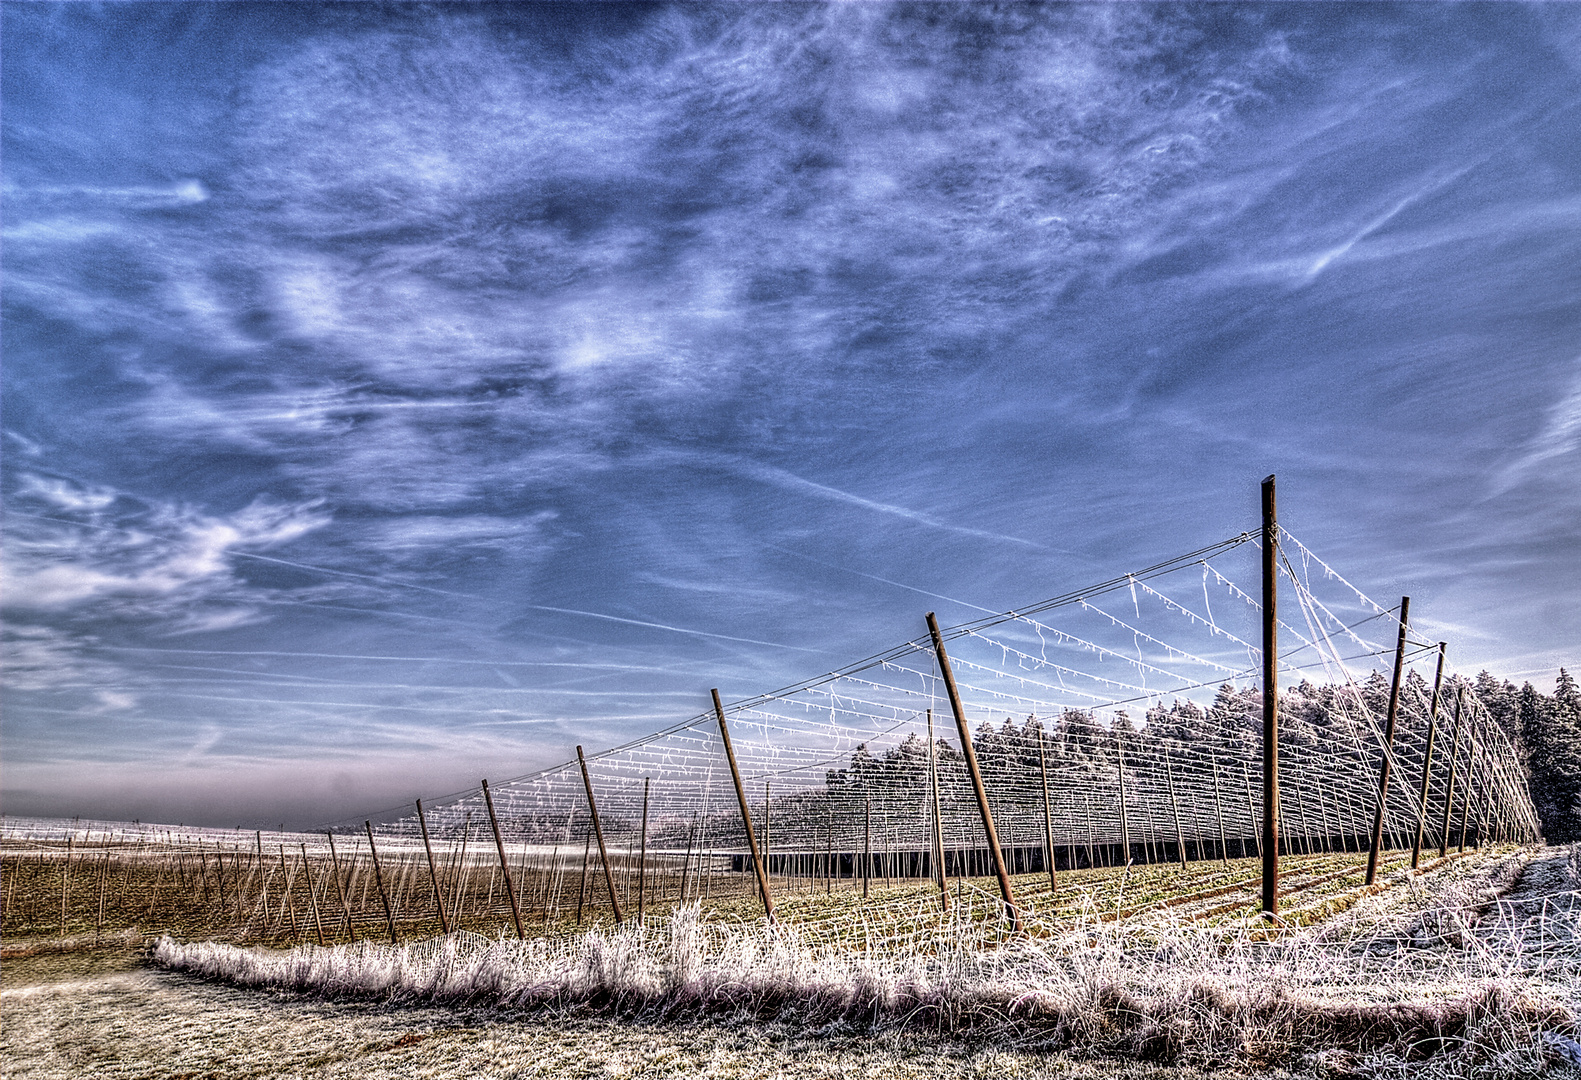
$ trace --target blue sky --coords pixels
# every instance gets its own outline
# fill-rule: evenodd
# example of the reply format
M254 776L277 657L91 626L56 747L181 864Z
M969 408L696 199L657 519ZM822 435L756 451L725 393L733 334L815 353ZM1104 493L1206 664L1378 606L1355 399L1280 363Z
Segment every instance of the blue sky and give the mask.
M1545 681L1578 657L1581 521L1581 10L1569 5L741 6L5 5L4 12L5 811L302 824L525 771L692 716L715 685L729 698L792 682L917 634L930 607L947 623L1033 600L1224 538L1256 524L1258 480L1278 472L1283 522L1373 597L1410 595L1421 633L1450 640L1456 666Z

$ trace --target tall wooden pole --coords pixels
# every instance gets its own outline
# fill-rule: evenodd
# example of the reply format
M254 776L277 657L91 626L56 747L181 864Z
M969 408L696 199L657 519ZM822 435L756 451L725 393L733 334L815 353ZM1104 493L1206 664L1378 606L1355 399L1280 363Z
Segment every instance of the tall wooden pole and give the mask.
M424 843L434 896L442 933L448 935L449 927L433 854L421 800L417 799L416 804L422 837Z
M1392 763L1394 735L1398 712L1399 698L1403 669L1403 656L1407 639L1410 597L1402 597L1395 662L1387 711L1377 804L1375 808L1375 819L1370 843L1365 882L1369 886L1375 883L1385 825L1388 789Z
M770 923L775 922L775 914L771 891L763 863L760 859L751 815L729 733L727 722L717 688L710 690L715 712L732 777L744 825L749 852L756 874L757 882L766 917Z
M1187 857L1179 806L1173 778L1172 759L1166 749L1165 756L1168 785L1173 812L1180 864L1183 870L1187 867Z
M944 911L949 911L949 897L945 862L940 792L937 774L932 708L926 709L928 740L928 760L932 805L935 876L940 890L941 904Z
M1120 823L1122 857L1121 866L1128 865L1131 861L1130 838L1128 823L1128 807L1126 794L1123 746L1120 730L1115 730L1114 735L1117 754L1117 770L1119 793Z
M1212 759L1212 764L1217 822L1220 844L1221 862L1228 865L1227 840L1223 815L1223 807L1218 765L1216 755Z
M865 803L864 848L863 852L862 881L863 898L867 899L869 895L871 856L871 832L872 802L871 797L866 797Z
M1259 825L1257 820L1255 795L1249 777L1249 772L1243 762L1243 777L1248 798L1248 810L1251 827L1251 833L1256 854L1260 857L1262 849L1261 845ZM1245 855L1245 844L1243 839L1241 846L1242 855Z
M517 896L514 887L500 828L486 778L481 783L503 876L508 898L511 905L514 927L520 941L525 939Z
M386 914L388 931L391 944L395 946L398 942L392 908L382 875L382 871L374 842L370 821L365 821L365 828L367 833L376 882L384 910Z
M638 919L640 924L645 916L646 875L646 853L648 834L648 819L651 778L645 776L638 876Z
M1465 849L1469 810L1469 797L1472 789L1473 773L1475 762L1475 753L1474 746L1468 749L1467 775L1461 797L1461 812L1459 822L1459 835L1457 851L1462 853ZM1461 697L1464 698L1464 690L1462 686ZM1446 809L1446 826L1448 818L1448 813Z
M338 857L333 840L333 832L325 831L327 837L332 858L332 868L335 881L337 894L343 910L343 914L350 938L354 943L357 939L349 905L341 879Z
M1410 868L1418 870L1425 827L1431 768L1436 732L1436 725L1447 646L1446 642L1439 642L1437 666L1430 702L1429 729L1425 747L1420 786L1416 827Z
M599 849L600 859L615 922L617 926L622 923L623 918L614 884L612 872L586 760L582 747L578 744L577 753L594 831Z
M944 684L956 723L962 749L984 826L990 854L999 883L1012 930L1020 932L1021 921L983 782L963 708L934 612L927 612L926 619Z
M1040 726L1038 733L1038 743L1045 825L1045 847L1050 890L1053 892L1057 886L1052 824L1051 801L1049 787L1044 734Z
M1263 816L1261 842L1262 862L1262 913L1269 918L1278 914L1280 865L1279 857L1280 811L1278 725L1278 631L1277 586L1279 542L1275 492L1275 475L1270 475L1262 481L1262 580L1263 800Z

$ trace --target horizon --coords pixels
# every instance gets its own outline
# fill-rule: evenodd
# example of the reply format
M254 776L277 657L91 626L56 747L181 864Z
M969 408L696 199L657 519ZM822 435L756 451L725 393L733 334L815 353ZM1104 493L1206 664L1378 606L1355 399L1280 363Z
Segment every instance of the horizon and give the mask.
M930 609L947 625L1053 596L1258 527L1258 479L1279 475L1281 523L1382 606L1412 596L1412 627L1448 645L1451 669L1549 689L1580 654L1581 367L1576 298L1581 295L1581 10L1538 7L1091 7L1039 9L574 5L428 9L149 3L126 8L0 8L4 147L4 812L10 817L310 823L527 773L670 726L705 709L710 686L731 700L795 682L918 635Z

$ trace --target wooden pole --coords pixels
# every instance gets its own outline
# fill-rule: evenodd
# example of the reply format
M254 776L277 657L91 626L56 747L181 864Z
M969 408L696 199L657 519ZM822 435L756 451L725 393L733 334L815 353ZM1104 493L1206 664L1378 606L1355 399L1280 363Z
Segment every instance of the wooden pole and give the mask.
M826 896L832 895L832 883L834 867L833 858L833 803L831 797L826 803L826 848L824 864L826 891Z
M1021 931L1021 921L985 789L954 677L934 613L928 611L926 619L941 673L955 720L963 752L984 826L991 858L1000 886L1006 910L1013 931Z
M1216 755L1212 759L1216 814L1220 843L1221 863L1228 865L1227 841L1223 813L1223 807L1218 765Z
M1403 668L1403 656L1407 640L1410 597L1402 597L1396 651L1390 695L1388 704L1377 802L1364 883L1369 886L1375 883L1384 831L1388 789L1393 755L1393 746Z
M338 897L343 910L343 914L350 938L354 943L357 939L349 904L347 900L341 878L338 857L333 840L332 832L325 830L332 858L332 868Z
M1251 832L1254 844L1254 851L1260 858L1262 850L1260 834L1256 811L1256 803L1252 786L1249 777L1249 773L1243 762L1243 778L1245 782L1248 799L1248 810L1251 823ZM1244 855L1244 840L1242 846L1242 854Z
M279 845L279 855L283 879L285 913L288 919L292 936L298 936L298 932L294 912L294 906L291 895L291 879L283 851L283 845Z
M261 870L264 858L261 843L261 830L255 830L255 839L257 847L257 863L260 869L261 878L260 887L260 895L264 925L266 929L270 920L268 901L268 876L263 876Z
M577 752L595 836L597 840L603 872L616 926L622 924L623 918L615 888L607 850L588 769L582 747L578 744Z
M507 893L511 907L514 927L520 941L525 939L518 900L509 867L505 849L490 790L486 778L481 783Z
M685 858L683 862L679 886L679 902L684 904L686 899L686 887L692 859L692 853L693 845L697 837L698 827L696 813L694 810L694 819L688 833L688 843Z
M928 739L928 760L932 805L934 854L935 858L935 875L940 891L941 904L944 911L949 911L949 896L946 871L944 863L944 848L940 794L937 774L932 709L926 710Z
M1129 865L1131 860L1130 839L1128 824L1128 807L1126 794L1123 746L1120 730L1114 730L1114 734L1117 756L1121 841L1122 866Z
M717 688L711 690L712 700L741 813L750 857L753 864L766 918L771 923L775 921L774 905L765 867L760 858L754 830L748 804L730 737L725 715Z
M398 942L391 904L382 875L382 871L375 845L370 821L364 821L370 848L370 853L382 905L386 914L388 931L391 944L395 946Z
M1038 743L1045 826L1045 848L1050 891L1054 892L1057 886L1052 825L1052 816L1046 757L1046 741L1041 726L1038 732Z
M1277 916L1279 904L1279 850L1280 816L1278 716L1278 643L1277 582L1279 545L1274 474L1262 481L1262 584L1263 809L1262 833L1260 844L1262 856L1262 913L1268 917Z
M862 881L863 898L867 899L869 895L871 855L871 820L872 802L871 797L866 797L865 804L864 848L863 850Z
M646 873L646 853L648 833L649 800L651 779L645 776L638 877L638 919L640 924L645 916Z
M442 934L449 935L449 926L439 882L436 865L432 851L424 813L420 799L417 799L416 806L430 873L436 908L439 918Z
M1440 641L1436 671L1430 702L1429 728L1425 748L1420 785L1416 827L1412 851L1411 870L1419 869L1420 855L1425 828L1431 768L1436 732L1436 723L1447 647L1447 643Z
M587 882L592 840L592 831L591 826L585 831L584 854L580 878L576 923L579 928L583 922L584 908L587 890Z
M1187 861L1185 844L1177 796L1173 779L1172 759L1166 749L1165 757L1169 791L1173 812L1180 864L1183 870L1187 867Z
M310 909L313 916L318 941L321 947L326 945L316 894L316 889L312 878L310 865L305 850L305 844L299 844L303 868L310 900Z

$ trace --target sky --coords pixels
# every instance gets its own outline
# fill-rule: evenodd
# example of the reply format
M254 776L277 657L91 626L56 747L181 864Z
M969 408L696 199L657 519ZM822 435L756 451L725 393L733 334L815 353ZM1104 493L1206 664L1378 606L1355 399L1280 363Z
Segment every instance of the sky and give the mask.
M728 701L829 670L919 634L928 609L947 624L1058 594L1257 527L1260 478L1278 474L1281 523L1372 597L1409 596L1420 633L1449 640L1453 666L1547 684L1581 644L1581 8L1571 5L488 5L4 4L3 151L4 811L215 824L310 824L567 760L576 744L610 746L699 713L716 685Z

